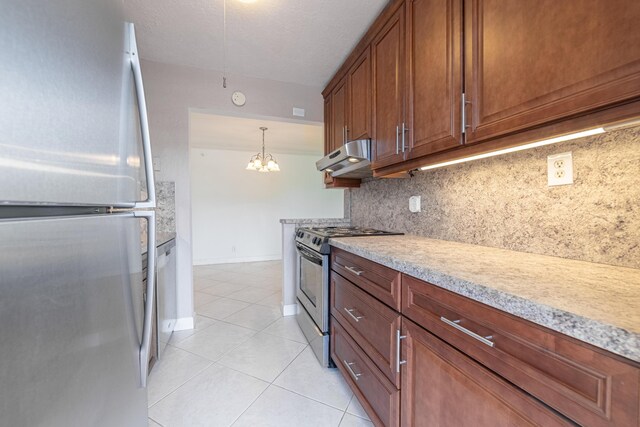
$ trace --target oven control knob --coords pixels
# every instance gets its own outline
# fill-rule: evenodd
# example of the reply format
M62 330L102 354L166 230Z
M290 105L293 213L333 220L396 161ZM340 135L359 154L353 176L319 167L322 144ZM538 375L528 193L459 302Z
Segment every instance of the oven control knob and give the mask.
M313 243L315 244L319 244L320 242L320 238L317 237L313 239Z

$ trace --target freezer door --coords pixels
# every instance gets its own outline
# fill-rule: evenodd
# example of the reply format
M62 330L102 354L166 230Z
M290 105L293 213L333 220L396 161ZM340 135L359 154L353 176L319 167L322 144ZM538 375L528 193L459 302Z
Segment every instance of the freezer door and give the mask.
M0 204L35 205L47 204L117 206L128 207L141 198L145 180L139 103L133 72L131 26L123 21L122 0L106 0L96 1L76 0L54 1L30 0L13 1L0 0L0 92L2 96L0 109Z
M139 219L129 214L84 217L11 220L0 221L0 426L147 426L147 390L141 386L139 361L143 327L142 274Z

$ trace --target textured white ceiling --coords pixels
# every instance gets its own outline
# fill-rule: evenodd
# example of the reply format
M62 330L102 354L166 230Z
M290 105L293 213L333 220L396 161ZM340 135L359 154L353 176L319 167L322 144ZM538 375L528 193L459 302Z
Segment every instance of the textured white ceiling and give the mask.
M190 144L192 148L229 150L257 152L261 150L262 138L262 132L259 128L263 126L269 128L265 133L266 151L277 157L277 154L311 154L321 157L323 150L323 126L319 124L307 124L258 119L227 116L195 112L191 112L190 117Z
M231 74L323 87L388 1L386 0L258 0L250 5L237 0L227 0L227 71ZM223 71L223 0L125 0L128 19L136 24L136 32L141 58L154 61Z

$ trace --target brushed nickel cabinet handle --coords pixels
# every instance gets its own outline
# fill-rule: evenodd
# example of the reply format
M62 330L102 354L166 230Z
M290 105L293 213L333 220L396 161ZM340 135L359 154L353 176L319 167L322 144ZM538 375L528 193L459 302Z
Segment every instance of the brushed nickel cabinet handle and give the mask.
M347 362L347 361L343 359L343 364L344 362L345 366L352 376L355 381L358 381L359 377L363 375L361 373L357 373L350 367L353 365L355 365L355 362Z
M452 321L446 318L441 316L440 320L449 325L470 336L486 345L491 346L489 347L494 347L495 343L489 340L489 338L493 338L492 334L486 337L483 337L459 325L460 320L456 320Z
M406 359L405 361L400 359L401 355L401 340L406 338L406 335L401 335L401 331L397 328L396 335L396 372L399 373L400 371L400 366L407 363Z
M402 126L402 150L403 154L405 151L405 133L409 131L409 128L405 126L405 124L403 121Z
M396 155L399 154L399 126L396 126Z
M344 268L353 273L357 275L358 276L362 275L364 272L365 271L359 270L358 271L355 267L345 266L344 267Z
M357 316L352 313L356 310L354 308L350 309L349 309L345 307L344 309L349 315L351 317L357 322L358 322L365 317L363 316Z

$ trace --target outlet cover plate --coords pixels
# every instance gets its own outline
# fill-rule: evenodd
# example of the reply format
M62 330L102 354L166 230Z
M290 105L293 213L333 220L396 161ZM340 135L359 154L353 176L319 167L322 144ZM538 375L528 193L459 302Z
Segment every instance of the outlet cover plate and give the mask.
M409 200L409 208L410 212L414 213L421 212L421 196L411 196Z
M549 155L547 159L548 186L556 186L574 184L573 175L573 169L572 152L562 153L553 155Z

